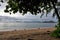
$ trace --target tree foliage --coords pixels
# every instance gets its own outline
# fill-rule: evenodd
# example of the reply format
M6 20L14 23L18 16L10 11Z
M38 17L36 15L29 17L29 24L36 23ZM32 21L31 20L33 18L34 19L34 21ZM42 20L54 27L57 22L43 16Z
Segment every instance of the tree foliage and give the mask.
M53 9L53 2L55 6L57 2L57 0L10 0L6 3L8 3L8 5L6 5L6 9L3 11L8 12L11 14L11 12L15 13L19 12L23 14L23 15L27 13L28 12L29 12L34 15L37 15L39 13L44 12L45 9L47 13L48 12L52 9ZM42 15L43 15L43 14L42 13Z
M4 3L3 2L3 0L0 0L0 2Z

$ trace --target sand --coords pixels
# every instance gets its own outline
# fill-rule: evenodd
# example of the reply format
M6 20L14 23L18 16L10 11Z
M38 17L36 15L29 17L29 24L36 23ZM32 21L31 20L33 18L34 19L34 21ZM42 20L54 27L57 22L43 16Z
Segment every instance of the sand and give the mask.
M35 28L37 29L33 29L25 30L27 29L22 30L18 30L8 31L4 31L0 32L0 40L60 40L60 38L55 38L50 36L50 33L54 31L56 28Z

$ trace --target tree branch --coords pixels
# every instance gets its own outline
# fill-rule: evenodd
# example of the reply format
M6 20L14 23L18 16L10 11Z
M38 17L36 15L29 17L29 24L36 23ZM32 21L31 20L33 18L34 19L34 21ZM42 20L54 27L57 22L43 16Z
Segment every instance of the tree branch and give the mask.
M57 8L56 8L54 3L52 3L53 5L54 10L55 8L55 13L57 16L58 20L60 20L60 16L59 16Z

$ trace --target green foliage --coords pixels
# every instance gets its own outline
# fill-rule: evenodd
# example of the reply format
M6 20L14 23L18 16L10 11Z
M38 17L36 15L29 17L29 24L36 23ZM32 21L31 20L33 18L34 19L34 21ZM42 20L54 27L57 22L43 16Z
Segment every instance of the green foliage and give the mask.
M39 13L44 12L45 9L48 15L49 10L50 12L52 8L53 10L53 2L56 6L57 0L9 0L7 3L9 4L6 6L5 13L7 9L11 14L11 12L15 13L19 12L23 14L23 15L27 13L28 12L29 12L33 15L37 15ZM43 9L42 10L42 8L43 8Z
M54 30L52 34L51 35L51 36L60 38L60 29L55 29L57 30Z
M57 29L52 32L51 36L60 38L60 21L56 27Z
M3 0L0 0L0 2L4 3L3 2Z
M59 1L57 5L60 6L60 2Z

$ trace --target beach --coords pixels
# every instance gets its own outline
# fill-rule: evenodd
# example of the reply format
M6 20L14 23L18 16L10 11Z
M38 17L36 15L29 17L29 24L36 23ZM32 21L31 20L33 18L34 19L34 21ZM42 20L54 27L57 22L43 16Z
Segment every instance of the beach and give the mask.
M27 29L22 30L18 30L6 31L1 31L0 34L0 40L60 40L59 38L55 38L50 36L50 33L54 31L56 28L50 27L52 28L40 28L25 30Z

